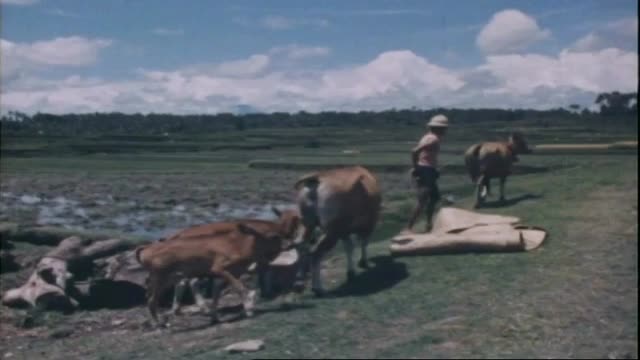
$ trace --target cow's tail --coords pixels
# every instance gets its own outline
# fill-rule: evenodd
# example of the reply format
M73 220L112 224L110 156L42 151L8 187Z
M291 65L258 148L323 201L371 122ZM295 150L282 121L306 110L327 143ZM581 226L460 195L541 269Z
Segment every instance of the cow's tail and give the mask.
M475 144L468 149L465 154L465 164L471 180L475 183L478 179L480 175L479 153L481 148L482 144Z

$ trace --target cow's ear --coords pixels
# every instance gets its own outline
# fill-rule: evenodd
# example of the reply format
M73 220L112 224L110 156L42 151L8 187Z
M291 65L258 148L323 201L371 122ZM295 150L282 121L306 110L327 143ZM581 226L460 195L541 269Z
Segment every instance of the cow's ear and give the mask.
M277 217L281 217L282 213L281 211L274 206L271 207L271 208L274 213Z
M259 236L260 235L256 230L249 226L243 223L239 223L237 226L238 230L242 233L255 236Z

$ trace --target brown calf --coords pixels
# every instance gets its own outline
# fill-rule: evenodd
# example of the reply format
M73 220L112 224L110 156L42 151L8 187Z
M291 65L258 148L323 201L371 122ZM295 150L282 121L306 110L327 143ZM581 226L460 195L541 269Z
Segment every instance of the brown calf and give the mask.
M180 231L166 239L165 241L189 241L193 239L200 239L204 236L210 237L214 237L221 234L226 234L237 230L237 224L242 223L250 226L263 221L252 219L241 219L194 226ZM204 297L198 286L198 278L184 279L176 284L171 312L174 314L179 314L181 307L181 300L187 286L189 286L196 302L197 307L201 309L205 309L205 302ZM272 210L277 217L282 226L292 235L288 237L292 237L299 223L299 215L296 211L290 210L281 211L272 206ZM267 269L261 267L256 269L258 274L259 280L262 285L261 292L270 293L271 291L270 274ZM212 285L214 297L219 295L222 288L222 279L217 278L213 278Z
M197 229L190 228L184 232L190 235L188 241L174 240L156 243L137 249L136 254L138 260L149 273L147 293L149 311L153 321L157 324L157 303L163 292L173 286L182 279L215 276L228 282L242 297L246 316L252 316L255 297L255 290L248 291L237 278L238 274L245 272L254 261L259 268L265 266L279 255L281 251L291 248L293 244L292 239L298 226L297 217L293 216L283 221L276 222L257 220L229 222L227 230L208 231L206 225ZM217 296L214 297L211 308L212 323L217 321Z

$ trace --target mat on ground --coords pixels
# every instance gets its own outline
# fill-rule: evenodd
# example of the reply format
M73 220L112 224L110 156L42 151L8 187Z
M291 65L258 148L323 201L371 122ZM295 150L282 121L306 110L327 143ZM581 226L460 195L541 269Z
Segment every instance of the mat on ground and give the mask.
M522 224L520 219L516 217L480 213L452 207L445 207L440 210L436 216L431 233L401 233L392 238L390 248L392 255L400 256L407 255L423 255L474 252L507 252L530 251L540 247L547 236L547 231L539 227Z

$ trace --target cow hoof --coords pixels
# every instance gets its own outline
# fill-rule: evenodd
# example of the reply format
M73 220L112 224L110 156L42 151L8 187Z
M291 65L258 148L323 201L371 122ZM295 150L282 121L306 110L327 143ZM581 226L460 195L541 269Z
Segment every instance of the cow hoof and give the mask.
M358 262L358 266L362 269L369 269L369 265L368 261L364 260L361 260Z
M355 280L355 272L353 271L348 271L347 274L347 282L351 283L352 282Z
M315 297L321 298L325 296L325 291L322 289L312 289L313 294L314 292Z

